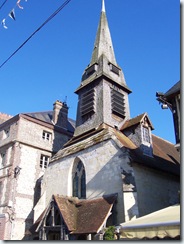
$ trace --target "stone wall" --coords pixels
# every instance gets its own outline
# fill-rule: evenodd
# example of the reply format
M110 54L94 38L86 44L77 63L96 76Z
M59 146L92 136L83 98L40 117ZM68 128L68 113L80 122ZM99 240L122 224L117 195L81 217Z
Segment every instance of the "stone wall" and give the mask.
M20 240L24 238L27 231L33 223L33 209L35 202L35 191L37 191L36 183L39 178L43 176L45 169L40 167L40 160L41 154L51 157L53 153L60 149L63 145L69 139L67 135L60 133L59 129L55 130L43 125L38 124L25 118L20 115L16 117L17 121L13 120L14 122L10 123L6 123L6 126L1 128L0 135L0 151L6 152L6 160L4 168L0 170L1 194L0 193L2 207L0 213L5 213L9 212L11 219L7 219L6 224L6 240ZM51 140L43 140L43 131L51 132ZM15 170L17 166L20 167L20 171L18 175L15 176ZM5 130L9 130L7 137L5 134Z
M85 168L86 174L86 198L95 198L100 196L114 193L118 193L118 201L117 205L118 217L118 222L124 222L124 200L123 195L122 182L121 167L124 167L128 160L128 157L123 161L121 156L122 152L117 146L113 140L109 140L100 143L91 147L87 149L66 157L57 161L52 163L45 173L43 180L42 191L42 195L46 190L46 205L43 207L46 207L51 198L52 194L57 194L69 196L72 196L72 169L75 158L79 158L83 163Z
M179 194L180 186L179 177L158 171L150 168L143 167L142 165L134 164L133 167L136 181L137 191L137 197L139 209L139 213L140 217L142 216L158 210L175 204L179 202Z

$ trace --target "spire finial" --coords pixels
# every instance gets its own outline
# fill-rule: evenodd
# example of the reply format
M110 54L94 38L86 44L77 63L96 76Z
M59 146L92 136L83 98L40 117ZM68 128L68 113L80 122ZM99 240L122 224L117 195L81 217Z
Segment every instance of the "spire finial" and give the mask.
M104 0L102 0L102 12L105 12L105 4Z

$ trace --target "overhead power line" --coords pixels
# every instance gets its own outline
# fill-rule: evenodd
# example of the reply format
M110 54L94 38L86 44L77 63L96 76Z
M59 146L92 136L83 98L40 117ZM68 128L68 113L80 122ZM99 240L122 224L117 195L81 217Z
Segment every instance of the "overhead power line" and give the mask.
M0 69L1 68L16 54L30 39L43 27L52 19L71 1L72 0L66 0L51 16L38 28L20 45L5 61L0 65Z
M0 7L0 9L1 9L8 0L5 0Z

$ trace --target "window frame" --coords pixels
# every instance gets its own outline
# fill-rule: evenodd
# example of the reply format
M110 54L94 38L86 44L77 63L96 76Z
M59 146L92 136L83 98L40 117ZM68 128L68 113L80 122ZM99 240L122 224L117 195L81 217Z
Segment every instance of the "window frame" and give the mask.
M41 153L40 160L40 164L39 165L42 170L44 170L48 167L50 160L50 156L42 154Z
M3 168L5 165L6 156L6 152L0 152L0 168Z
M86 174L84 165L80 159L79 161L74 163L73 167L72 176L72 196L74 197L78 197L80 199L86 199Z
M149 143L150 145L151 141L150 131L149 127L145 126L142 126L142 134L143 142L145 143Z
M42 139L45 141L51 142L52 138L52 133L48 131L44 130L43 129L42 135Z

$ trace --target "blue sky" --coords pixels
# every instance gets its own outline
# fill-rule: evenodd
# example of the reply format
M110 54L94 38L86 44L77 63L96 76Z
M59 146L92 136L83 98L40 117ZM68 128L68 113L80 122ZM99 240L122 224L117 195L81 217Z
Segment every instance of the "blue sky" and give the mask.
M34 112L52 110L55 100L65 101L66 96L69 109L69 117L75 119L77 106L77 95L73 93L80 83L83 71L90 62L101 10L101 0L72 0L67 6L39 31L0 69L0 82L1 86L0 105L0 112L15 115L19 113ZM170 110L162 110L155 96L157 91L165 92L180 79L180 0L105 0L107 16L117 62L123 70L128 87L133 91L129 96L131 118L143 113L146 111L155 129L153 134L175 143L172 115ZM20 4L24 9L17 8L15 0L8 0L0 10L0 16L1 22L5 17L7 29L0 25L0 65L52 14L65 0L21 0ZM14 6L16 21L7 16ZM0 0L0 6L5 1Z

